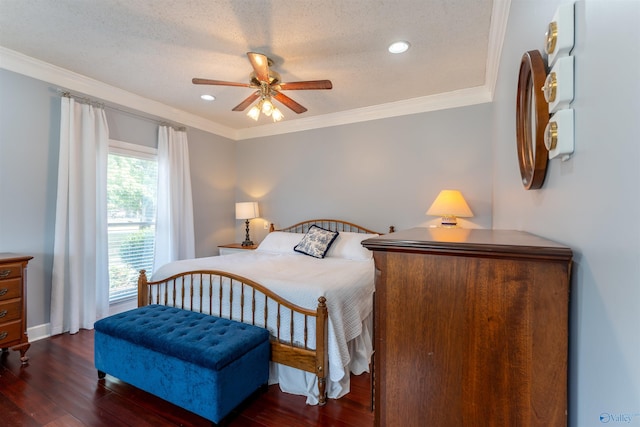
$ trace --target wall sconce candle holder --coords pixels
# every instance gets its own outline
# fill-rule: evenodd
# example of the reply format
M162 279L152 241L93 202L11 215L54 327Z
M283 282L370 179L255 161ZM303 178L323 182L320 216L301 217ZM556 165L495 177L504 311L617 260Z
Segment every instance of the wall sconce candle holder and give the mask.
M549 159L560 157L562 161L566 161L570 158L574 151L574 109L565 109L557 112L553 115L546 126L544 139L546 148L549 152Z
M548 66L551 67L554 65L557 58L569 55L574 46L574 3L564 4L559 6L552 20L549 24L545 37L545 51L548 56Z
M558 59L556 63L550 71L546 78L545 83L542 90L549 107L549 113L554 113L560 110L568 108L574 97L574 56L569 56Z

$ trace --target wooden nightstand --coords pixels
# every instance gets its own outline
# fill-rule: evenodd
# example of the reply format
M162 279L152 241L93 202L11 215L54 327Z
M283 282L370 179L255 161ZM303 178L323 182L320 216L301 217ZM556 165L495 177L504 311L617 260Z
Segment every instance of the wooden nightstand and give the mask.
M259 246L257 245L243 246L239 243L231 243L233 244L219 245L219 255L228 255L234 253L241 252L245 250L254 250Z

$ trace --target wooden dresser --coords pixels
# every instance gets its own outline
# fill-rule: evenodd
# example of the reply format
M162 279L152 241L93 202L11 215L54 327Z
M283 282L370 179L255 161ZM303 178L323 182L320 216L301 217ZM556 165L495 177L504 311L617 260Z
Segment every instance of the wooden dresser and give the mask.
M26 295L26 269L28 262L34 257L7 253L0 253L0 347L4 352L10 348L20 352L20 359L24 365L28 360L26 353L30 346L27 334Z
M567 408L568 311L572 252L569 248L531 234L519 231L431 228L415 228L366 240L362 244L373 251L376 267L374 380L375 426L447 426L538 426L542 427L567 426Z

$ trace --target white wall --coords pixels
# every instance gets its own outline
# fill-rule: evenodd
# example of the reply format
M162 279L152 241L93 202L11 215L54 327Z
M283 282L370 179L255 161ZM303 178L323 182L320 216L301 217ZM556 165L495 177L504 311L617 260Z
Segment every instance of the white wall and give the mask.
M560 1L535 1L513 0L502 56L495 102L494 129L494 227L526 230L563 243L575 250L571 300L570 372L570 425L576 427L607 425L640 425L640 241L640 21L640 2L636 0L610 1L587 0L576 3L575 84L575 155L567 162L551 160L543 189L526 191L521 186L515 147L515 99L520 58L525 51L535 49L543 51L544 32Z
M438 223L440 219L426 216L426 211L442 188L461 189L475 215L472 219L460 219L469 227L491 228L491 106L485 104L468 107L399 117L238 142L238 200L258 200L264 218L280 227L311 218L333 218L347 220L384 233L390 224L399 229ZM260 240L264 235L263 220L253 220L252 225L252 240ZM238 221L236 240L241 241L244 236L242 224Z

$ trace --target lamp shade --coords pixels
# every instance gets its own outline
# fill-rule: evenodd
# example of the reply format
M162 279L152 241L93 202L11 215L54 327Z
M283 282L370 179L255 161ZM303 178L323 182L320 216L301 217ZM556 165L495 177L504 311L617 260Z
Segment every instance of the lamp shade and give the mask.
M459 190L442 190L439 194L426 213L425 215L442 216L442 226L456 226L457 224L456 217L473 217L473 213Z
M236 214L236 219L250 219L259 217L259 208L257 202L240 202L235 204Z

